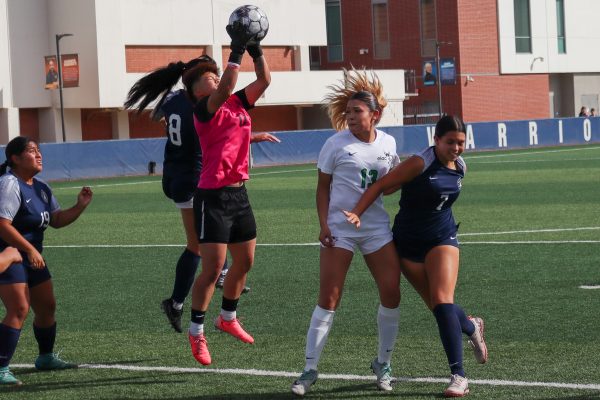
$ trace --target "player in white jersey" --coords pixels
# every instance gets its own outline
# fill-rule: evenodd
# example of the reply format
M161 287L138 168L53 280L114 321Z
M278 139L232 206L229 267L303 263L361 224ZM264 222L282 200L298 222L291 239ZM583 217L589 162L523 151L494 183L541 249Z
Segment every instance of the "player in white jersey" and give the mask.
M360 250L378 287L380 302L377 317L379 336L378 356L370 364L377 377L377 387L382 390L392 390L390 361L398 330L400 293L400 266L390 229L389 217L383 206L381 197L365 212L365 225L359 230L347 223L342 210L354 205L367 188L379 178L388 173L399 161L396 151L396 143L393 137L375 128L387 103L383 97L381 84L376 75L354 70L348 72L343 85L330 87L334 91L328 96L329 114L335 129L342 130L327 140L320 153L318 163L317 209L321 228L319 239L321 243L320 258L320 289L318 303L313 312L306 342L306 365L301 375L292 385L292 393L303 396L317 380L317 365L333 321L333 317L341 299L345 279L356 248Z

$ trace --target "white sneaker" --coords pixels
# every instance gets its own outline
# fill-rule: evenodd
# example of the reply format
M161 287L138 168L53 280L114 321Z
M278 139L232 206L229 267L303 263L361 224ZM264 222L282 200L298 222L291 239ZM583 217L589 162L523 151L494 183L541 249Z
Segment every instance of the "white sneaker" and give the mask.
M462 397L466 396L469 392L468 383L468 379L459 375L455 374L451 375L450 384L444 392L444 397Z
M475 331L471 336L469 342L474 351L474 357L478 363L483 364L487 362L488 358L488 353L487 348L484 337L484 322L482 318L468 316L469 320L473 323L475 327Z
M386 391L392 391L391 380L392 382L391 372L391 368L389 364L385 363L379 363L377 357L371 362L371 367L372 371L376 374L377 378L377 386L379 390Z
M299 396L304 396L304 394L308 392L310 388L317 380L318 376L318 372L312 369L308 371L303 371L300 377L295 381L293 383L291 387L291 392Z

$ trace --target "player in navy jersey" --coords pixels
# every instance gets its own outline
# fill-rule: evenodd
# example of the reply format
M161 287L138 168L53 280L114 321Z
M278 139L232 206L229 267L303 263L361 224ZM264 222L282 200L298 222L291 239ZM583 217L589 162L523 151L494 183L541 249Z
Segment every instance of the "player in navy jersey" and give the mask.
M92 190L88 187L83 187L78 195L76 204L68 209L62 210L48 185L35 177L42 169L42 157L37 143L25 137L16 137L8 143L5 150L7 160L0 167L0 249L5 251L11 246L19 249L23 261L13 263L0 274L0 297L6 309L6 314L0 325L0 384L20 385L22 383L9 371L8 366L16 348L22 327L30 306L34 310L33 330L39 349L39 355L34 363L37 370L51 370L73 368L77 365L62 361L53 351L56 334L55 309L56 305L51 277L47 264L42 255L44 232L47 227L59 228L69 225L77 219L92 200ZM11 172L6 173L8 166Z
M399 327L400 278L401 271L390 228L389 216L383 205L383 196L379 196L371 207L365 212L363 230L357 230L347 223L341 211L354 205L367 188L395 167L399 161L396 151L396 142L393 137L376 128L387 102L383 95L383 88L376 74L353 70L344 72L345 78L341 85L331 86L332 91L327 97L329 114L335 129L339 131L327 140L320 152L318 160L317 207L320 226L320 279L318 303L313 311L306 339L305 366L300 376L292 383L291 392L302 397L318 379L318 364L342 296L346 276L356 250L360 250L377 287L380 301L377 312L378 337L379 341L377 356L371 361L371 368L376 375L376 384L379 390L392 391L391 359Z
M204 318L213 295L216 284L228 251L232 258L232 265L224 282L221 311L214 323L215 327L247 343L253 343L254 339L241 327L236 312L240 296L245 284L247 275L253 264L256 241L256 225L244 183L249 177L249 157L250 143L261 140L278 141L275 137L264 133L261 138L251 134L251 119L248 112L264 92L270 83L270 73L259 42L239 21L225 27L231 38L231 52L225 70L221 77L213 59L205 59L188 69L186 63L178 62L157 70L141 79L131 88L127 105L133 105L139 102L138 109L142 109L161 94L169 90L181 79L189 97L194 103L194 123L202 151L202 171L194 197L195 229L202 253L202 270L192 287L192 303L191 322L188 336L194 358L203 365L208 365L212 362L204 332ZM234 93L242 58L246 51L252 56L256 79L244 88Z
M178 332L182 332L181 321L184 300L188 295L194 281L196 272L201 258L201 253L194 225L193 197L197 186L202 167L202 154L193 120L193 108L194 102L190 97L187 90L182 89L172 92L167 92L156 107L153 115L153 119L163 119L166 126L167 141L165 147L164 156L162 185L164 194L175 203L176 207L180 209L187 242L186 246L177 263L174 285L171 297L162 301L161 306L171 325ZM185 71L189 71L196 66L214 62L209 56L202 56L184 63L180 62L172 64L181 68ZM267 133L258 133L253 136L254 141L279 141L275 137ZM222 288L229 266L226 259L216 286ZM126 108L134 107L135 103L134 99L139 93L134 90L134 85L126 103ZM245 285L241 293L246 293L251 289ZM138 107L138 111L144 110Z
M454 303L454 294L459 268L459 244L457 238L458 228L450 208L459 196L467 166L461 156L465 146L465 125L458 117L444 116L437 123L434 137L435 145L407 159L387 175L372 185L364 194L351 212L345 211L348 221L360 228L360 217L367 208L381 193L402 188L399 211L395 218L393 229L394 239L401 261L403 273L433 313L437 322L442 343L448 359L451 373L450 384L444 392L445 397L462 397L470 392L463 367L462 333L468 335L478 363L487 362L487 349L484 339L484 323L481 318L467 317L461 307Z

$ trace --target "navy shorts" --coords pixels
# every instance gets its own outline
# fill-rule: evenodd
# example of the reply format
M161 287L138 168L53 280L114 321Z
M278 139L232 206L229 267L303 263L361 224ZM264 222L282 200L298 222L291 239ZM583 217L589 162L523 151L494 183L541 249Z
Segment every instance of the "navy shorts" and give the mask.
M256 224L245 186L239 187L225 187L217 189L204 189L198 188L194 196L194 209L196 232L200 243L239 243L248 241L256 238Z
M176 203L184 203L190 201L193 197L196 189L198 178L196 174L186 174L170 176L172 175L163 175L162 182L163 193L170 199L171 199Z
M396 246L396 249L400 257L418 263L424 263L427 253L435 247L445 245L453 246L459 248L459 244L456 232L445 239L436 241L424 241L406 238L400 236L394 233L394 242Z
M6 284L27 283L28 287L30 288L34 287L51 279L51 275L47 266L41 269L35 269L28 265L30 264L18 263L14 263L6 270L0 274L0 285Z

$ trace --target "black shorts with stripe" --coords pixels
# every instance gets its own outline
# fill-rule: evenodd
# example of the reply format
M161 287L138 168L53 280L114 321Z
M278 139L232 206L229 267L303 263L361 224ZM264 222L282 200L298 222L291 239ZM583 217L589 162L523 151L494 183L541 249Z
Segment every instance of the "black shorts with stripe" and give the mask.
M239 187L225 187L217 189L197 189L194 196L194 208L196 231L200 243L239 243L248 241L256 238L256 224L245 186Z

